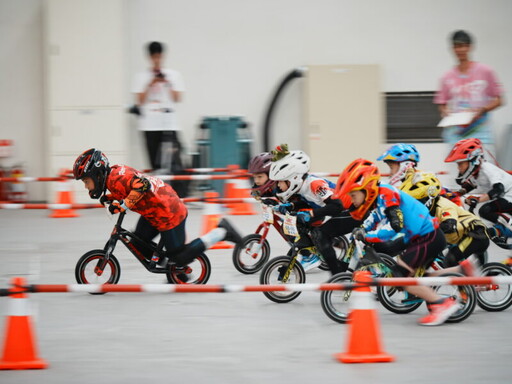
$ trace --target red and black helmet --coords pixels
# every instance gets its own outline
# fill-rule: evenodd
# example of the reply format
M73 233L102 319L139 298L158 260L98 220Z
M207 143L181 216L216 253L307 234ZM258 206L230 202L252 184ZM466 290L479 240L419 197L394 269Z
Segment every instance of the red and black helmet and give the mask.
M94 189L89 192L90 197L96 199L100 198L103 193L105 192L106 186L105 187L106 178L110 171L109 162L108 158L99 150L92 148L79 155L75 162L73 168L73 175L76 180L81 180L86 177L90 177L94 182Z

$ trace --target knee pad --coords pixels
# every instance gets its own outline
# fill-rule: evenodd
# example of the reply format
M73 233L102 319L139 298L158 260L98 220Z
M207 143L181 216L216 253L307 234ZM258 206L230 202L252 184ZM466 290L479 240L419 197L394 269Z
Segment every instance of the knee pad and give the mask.
M481 206L478 212L479 216L487 220L492 221L491 218L493 213L495 213L492 208L491 204L488 203Z

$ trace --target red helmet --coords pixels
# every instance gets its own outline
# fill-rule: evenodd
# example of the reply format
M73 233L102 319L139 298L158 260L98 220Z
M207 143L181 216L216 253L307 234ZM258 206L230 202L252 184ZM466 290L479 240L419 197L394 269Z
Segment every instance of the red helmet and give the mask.
M469 161L477 157L483 157L483 147L480 139L474 138L459 140L454 146L449 154L445 159L445 162L454 162Z
M445 159L445 162L456 162L469 161L469 168L463 173L458 175L456 179L457 183L462 184L468 181L469 178L477 173L483 160L484 153L482 144L480 140L476 138L471 138L458 141L454 146L449 154Z
M80 180L86 177L92 178L94 182L94 189L88 192L91 198L98 199L104 193L106 178L110 170L108 158L99 150L92 148L81 154L75 161L73 168L73 175L76 180Z
M253 157L250 161L248 165L248 172L252 174L260 173L264 173L269 175L271 163L273 156L270 152L263 152ZM273 189L276 183L276 182L269 178L267 182L260 186L253 185L252 190L255 193L260 195L264 193Z
M339 177L334 196L341 199L344 204L346 200L344 196L353 191L362 190L366 192L366 198L362 205L356 208L352 207L351 212L352 217L357 220L362 220L366 214L370 206L372 206L378 195L378 185L380 177L380 173L377 166L369 160L362 159L360 158L355 160L345 168Z

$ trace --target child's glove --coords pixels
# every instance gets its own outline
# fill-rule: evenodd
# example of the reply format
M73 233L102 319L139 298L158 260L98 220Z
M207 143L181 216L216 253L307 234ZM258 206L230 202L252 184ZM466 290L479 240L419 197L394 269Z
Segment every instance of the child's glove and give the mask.
M128 209L127 208L123 201L117 202L119 201L112 201L108 208L109 211L112 215L115 214L119 213L124 212Z
M363 241L365 240L366 232L363 227L357 227L352 231L352 235L356 240Z
M311 219L311 215L309 212L303 211L299 211L301 212L297 212L297 222L301 224L305 224L309 222Z
M284 214L288 213L288 212L293 210L293 204L291 203L284 203L275 207L275 208L279 213Z
M105 194L104 194L100 197L99 201L101 205L102 204L104 206L112 201L111 195Z
M262 198L260 202L268 206L273 206L273 207L279 204L277 200L270 198Z

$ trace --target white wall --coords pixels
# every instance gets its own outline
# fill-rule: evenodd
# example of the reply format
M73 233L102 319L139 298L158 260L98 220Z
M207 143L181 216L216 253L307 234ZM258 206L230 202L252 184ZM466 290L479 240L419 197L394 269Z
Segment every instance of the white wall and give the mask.
M22 1L0 0L0 139L13 139L15 144L13 157L5 159L0 158L0 165L7 166L22 164L27 175L46 176L44 165L44 132L43 95L42 22L42 0L26 0ZM41 199L45 190L41 183L32 183L28 185L31 198Z
M127 32L127 73L132 74L146 66L144 47L149 40L165 41L169 49L167 65L183 72L188 92L179 110L181 121L186 130L186 142L191 148L198 121L205 115L244 115L250 123L256 140L255 151L260 151L261 129L267 104L280 79L295 67L311 64L379 64L382 69L383 92L436 90L440 75L455 63L449 47L448 36L453 30L462 28L471 31L477 40L473 59L487 63L495 69L505 88L508 102L512 93L512 52L510 48L512 2L508 0L384 1L375 0L359 1L335 0L261 0L255 1L225 0L126 0ZM0 72L2 79L0 90L0 138L15 138L31 174L42 173L37 166L44 154L44 147L28 143L29 134L21 135L21 130L29 130L32 136L41 137L42 125L41 75L41 1L0 0L1 33L0 38ZM285 92L274 122L273 143L288 142L293 146L300 146L300 134L289 134L299 129L302 85L300 79ZM132 143L132 165L145 167L145 150L132 122L128 130ZM512 108L507 105L494 113L493 117L498 135L512 122ZM424 158L432 156L435 160L424 163L437 170L444 167L441 158L444 146L437 144L426 148ZM25 102L32 114L14 113ZM9 88L2 85L7 72ZM133 100L127 91L126 104ZM19 136L13 137L12 126ZM131 84L131 76L125 80Z

